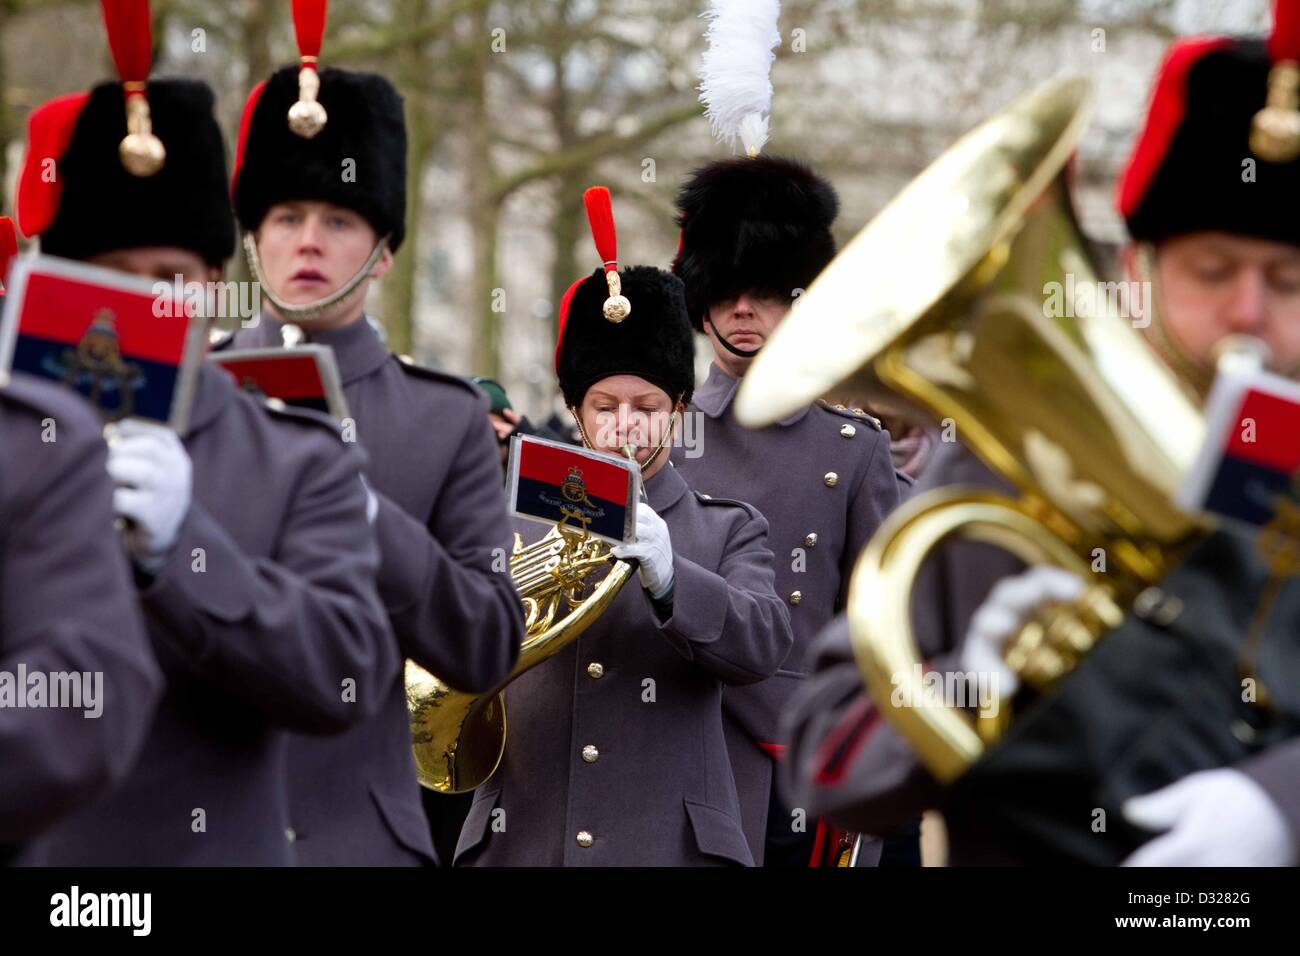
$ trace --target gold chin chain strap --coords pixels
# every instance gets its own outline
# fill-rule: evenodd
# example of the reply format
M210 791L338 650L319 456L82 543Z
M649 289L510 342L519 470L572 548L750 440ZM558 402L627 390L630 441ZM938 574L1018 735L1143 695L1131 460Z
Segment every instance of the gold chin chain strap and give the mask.
M1159 285L1154 262L1154 249L1150 243L1140 243L1137 248L1137 268L1139 280L1152 290L1150 301L1145 303L1150 321L1147 338L1153 349L1164 363L1185 383L1191 387L1202 401L1207 396L1214 379L1215 370L1191 356L1175 338L1165 324L1159 298Z
M675 407L670 419L668 428L655 449L645 462L639 466L642 473L656 461L672 437L679 414L678 408ZM570 405L568 409L575 422L584 447L594 450L598 450L589 437L575 407ZM680 394L675 405L680 406L682 397Z
M352 296L378 262L387 246L390 237L386 235L379 240L364 264L339 290L320 300L304 305L294 305L286 302L277 295L265 279L255 238L252 233L245 233L243 243L245 254L251 270L263 293L276 308L284 322L296 324L318 318L330 309Z

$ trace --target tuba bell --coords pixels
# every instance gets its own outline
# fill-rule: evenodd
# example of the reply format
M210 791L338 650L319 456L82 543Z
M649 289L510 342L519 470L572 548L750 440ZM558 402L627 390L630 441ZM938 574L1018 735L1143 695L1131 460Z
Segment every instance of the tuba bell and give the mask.
M615 559L601 539L589 535L578 513L569 513L541 539L526 547L517 534L509 566L512 579L523 603L526 629L518 661L508 678L485 694L458 692L410 659L405 664L405 685L418 778L422 786L446 794L463 793L477 788L495 772L504 752L507 727L503 689L516 678L571 644L604 612L631 575L634 564Z
M1147 588L1159 581L1201 536L1205 527L1175 504L1176 488L1201 445L1206 425L1192 392L1159 361L1138 331L1153 303L1143 301L1126 317L1124 295L1083 298L1080 290L1106 289L1072 210L1066 175L1087 119L1091 88L1086 79L1049 81L969 132L923 172L857 235L799 300L742 381L736 415L750 427L770 423L824 394L888 395L941 424L953 426L965 445L1018 489L1018 498L963 488L940 489L910 500L887 519L856 562L847 607L856 659L876 704L941 783L956 780L1009 725L1010 708L1000 701L997 718L975 718L936 699L926 685L909 614L912 589L923 560L941 543L955 537L998 545L1028 562L1061 565L1088 584L1080 600L1027 626L1010 643L1005 660L1027 685L1043 691L1062 679ZM893 706L894 694L919 706Z

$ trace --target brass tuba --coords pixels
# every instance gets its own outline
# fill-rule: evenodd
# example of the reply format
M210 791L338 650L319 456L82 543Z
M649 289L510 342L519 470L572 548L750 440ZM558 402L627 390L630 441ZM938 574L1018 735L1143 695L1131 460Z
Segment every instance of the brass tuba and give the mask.
M1200 536L1201 524L1174 504L1175 489L1201 444L1205 428L1197 402L1142 340L1142 315L1122 317L1123 295L1100 297L1098 274L1071 207L1065 172L1084 128L1091 89L1086 79L1059 79L1045 84L968 133L914 180L849 244L800 299L744 378L737 402L738 418L750 427L770 423L823 394L891 395L939 422L953 424L963 443L1019 489L1019 498L960 488L935 491L905 503L883 524L856 563L847 608L856 658L875 702L940 782L955 780L1006 729L1007 701L999 721L977 720L928 696L910 620L911 593L919 567L935 547L952 536L997 544L1030 563L1052 563L1076 572L1090 584L1078 602L1024 628L1007 650L1006 661L1025 683L1042 691L1061 679L1146 588L1160 580ZM916 706L892 706L894 694Z
M503 687L570 644L606 610L631 575L634 564L614 559L609 548L599 539L589 535L576 514L562 520L541 539L526 547L517 534L509 569L523 603L526 629L519 658L510 675L490 692L476 695L456 691L410 659L406 661L405 682L418 778L423 786L442 793L464 793L476 788L494 774L504 752L506 727Z

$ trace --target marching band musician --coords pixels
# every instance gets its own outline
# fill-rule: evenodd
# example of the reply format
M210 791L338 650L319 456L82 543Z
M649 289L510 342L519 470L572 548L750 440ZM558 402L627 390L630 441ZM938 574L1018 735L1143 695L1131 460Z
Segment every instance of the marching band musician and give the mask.
M79 399L50 384L16 374L0 391L0 440L7 452L0 476L0 526L6 529L0 564L0 672L12 679L15 674L103 674L98 701L83 700L86 709L19 707L0 690L0 824L0 865L56 821L92 802L128 774L145 741L162 684L132 583L124 550L113 526L112 487L98 421ZM10 691L27 696L29 687L16 681Z
M705 384L696 392L691 410L703 413L699 452L675 447L672 461L701 491L730 494L755 505L769 521L778 593L787 601L796 645L783 667L769 680L723 692L727 743L740 794L746 833L756 860L764 866L808 866L819 841L826 845L824 824L801 820L776 793L773 766L784 748L778 728L781 713L808 672L811 641L843 605L854 560L884 518L899 502L900 485L893 468L889 436L875 419L860 409L819 402L772 426L752 431L737 423L731 405L741 379L794 300L836 254L831 228L839 206L833 186L799 161L762 155L714 162L698 170L680 191L676 202L683 239L673 269L684 282L689 315L696 330L706 334L714 356ZM878 860L882 845L873 841L858 858L865 865Z
M974 863L1050 860L1038 846L1045 834L1059 834L1078 859L1104 858L1088 828L1099 806L1145 779L1160 790L1125 800L1111 829L1126 829L1135 844L1158 833L1127 859L1134 865L1293 865L1300 860L1300 749L1293 739L1299 729L1293 664L1300 606L1294 583L1283 587L1260 633L1259 673L1273 695L1271 713L1245 705L1234 665L1269 574L1255 536L1227 526L1213 534L1096 648L1016 734L1021 763L993 750L946 795L896 732L879 718L852 659L847 623L841 618L820 638L817 672L785 717L793 752L784 781L790 795L849 825L882 832L924 807L946 804L954 862ZM1151 282L1157 300L1144 333L1149 344L1179 377L1203 394L1213 378L1218 347L1228 336L1247 335L1268 345L1274 370L1293 377L1300 368L1300 231L1287 210L1300 188L1300 113L1275 89L1300 57L1300 2L1280 0L1271 40L1201 37L1174 42L1159 70L1145 125L1119 187L1119 204L1133 241L1122 253L1129 279ZM1082 588L1077 578L1049 567L1022 568L1007 552L960 542L939 555L942 573L919 585L918 610L931 605L942 619L918 617L922 653L935 671L989 669L1014 682L1000 652L1038 607L1072 600ZM943 445L917 490L953 483L1006 487L968 452ZM1013 798L986 786L998 772L1025 774ZM1277 135L1261 136L1261 110L1278 106L1270 119Z
M239 390L224 372L203 363L184 434L138 421L122 421L108 454L116 514L132 524L128 539L138 597L167 684L148 738L132 771L111 794L70 817L32 844L25 862L56 865L292 864L293 837L286 799L286 747L290 733L337 734L377 713L399 664L373 579L380 560L369 520L361 457L324 417L296 411L274 411ZM208 86L192 80L158 80L146 84L154 153L136 137L122 145L128 128L123 82L52 100L32 113L17 206L21 229L41 238L41 251L169 282L179 273L188 284L212 281L234 246L234 220L228 198L223 144ZM110 42L131 96L139 96L150 50L148 5L104 4Z
M614 548L615 557L639 561L639 584L630 581L600 618L574 642L517 679L505 690L510 726L501 767L477 792L457 849L456 865L753 865L727 754L721 708L722 686L759 681L773 674L792 645L787 612L776 594L765 520L750 505L695 492L665 453L693 390L693 338L680 279L650 266L619 268L607 190L593 189L586 198L603 267L571 286L561 305L556 365L561 390L588 447L613 454L632 444L646 495L637 508L635 544ZM604 306L617 277L631 310L621 322L607 317ZM536 526L519 531L537 538Z
M367 321L365 298L370 283L386 274L405 235L407 141L401 96L382 75L317 67L325 3L295 2L294 15L305 66L283 68L253 90L245 105L233 185L236 214L246 232L245 247L267 301L257 326L240 330L225 345L260 348L303 340L331 347L358 438L370 457L366 476L379 504L375 525L380 547L379 591L402 653L462 692L484 691L509 673L523 637L520 601L503 566L510 541L497 450L485 396L466 380L415 365L391 354ZM414 765L403 681L399 675L387 689L383 712L373 720L338 739L296 739L290 751L291 804L301 861L311 865L418 864L436 860ZM460 819L449 797L431 793L426 804L434 827L453 848ZM287 117L301 99L320 107L322 127L293 129ZM301 84L315 81L320 90L307 95Z

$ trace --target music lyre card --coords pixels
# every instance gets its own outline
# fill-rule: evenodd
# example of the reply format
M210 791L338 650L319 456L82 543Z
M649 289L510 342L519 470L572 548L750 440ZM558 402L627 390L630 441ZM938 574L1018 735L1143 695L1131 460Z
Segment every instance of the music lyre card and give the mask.
M1179 491L1178 503L1189 510L1202 511L1261 527L1273 522L1282 500L1300 501L1300 384L1270 373L1252 371L1218 376L1206 404L1206 442Z
M586 528L588 533L615 544L632 542L635 538L639 470L635 461L549 440L521 435L512 440L507 477L508 499L513 515L553 525L564 520L573 528Z
M203 352L203 319L172 307L172 285L46 255L16 258L8 278L0 331L0 375L16 371L55 381L75 390L96 406L107 422L133 416L165 424L183 433Z
M341 422L348 417L347 405L342 391L336 362L332 350L326 346L307 344L288 348L262 348L214 352L208 359L232 376L238 386L289 406L306 408L326 414Z

